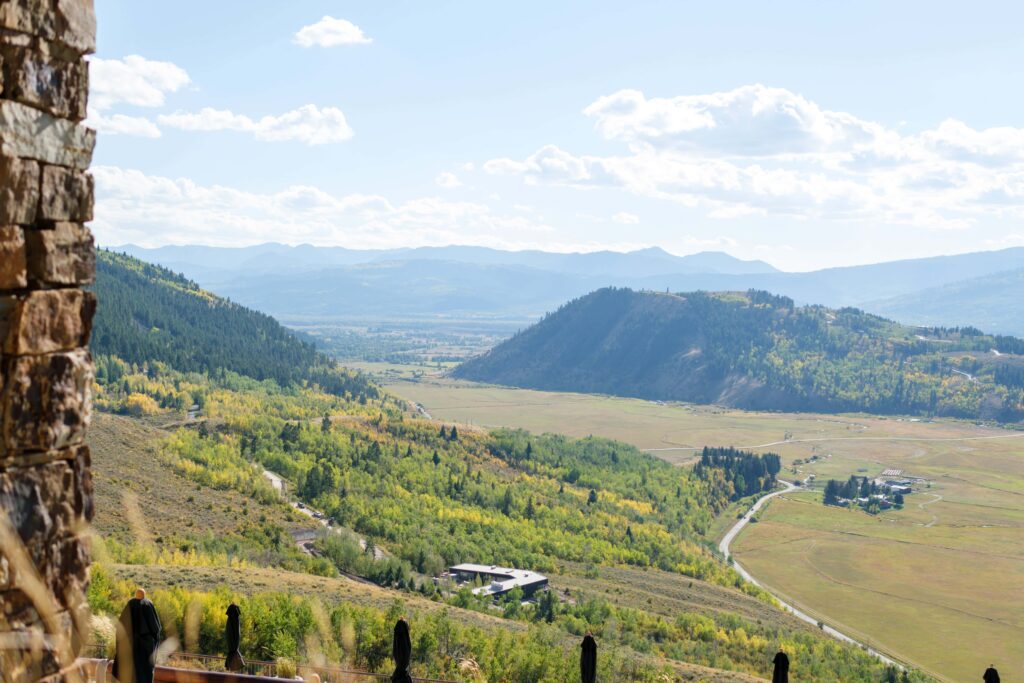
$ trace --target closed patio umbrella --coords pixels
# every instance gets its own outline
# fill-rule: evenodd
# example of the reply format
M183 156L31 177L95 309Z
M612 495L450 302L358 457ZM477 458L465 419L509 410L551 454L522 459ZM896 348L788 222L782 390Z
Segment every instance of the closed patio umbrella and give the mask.
M240 610L239 606L235 604L231 604L227 609L227 620L225 633L227 648L225 667L227 671L237 672L242 670L245 666L245 662L240 652L241 631L240 628Z
M774 667L772 683L788 683L789 659L787 655L780 650L775 656L773 661Z
M997 670L992 665L983 673L983 679L984 683L1000 683L1000 677Z
M408 624L403 618L396 622L394 630L393 645L393 657L396 667L391 679L393 683L412 683L412 679L408 671L410 665L412 646Z
M596 642L592 635L588 633L583 640L581 646L581 657L580 662L582 683L595 683L597 674L597 647Z

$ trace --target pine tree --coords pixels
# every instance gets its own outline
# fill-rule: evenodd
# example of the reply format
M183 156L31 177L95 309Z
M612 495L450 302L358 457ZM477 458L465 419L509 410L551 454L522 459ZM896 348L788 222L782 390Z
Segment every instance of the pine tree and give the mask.
M552 623L557 615L558 608L557 597L552 590L548 590L543 592L538 600L535 612L535 621L543 621L547 623Z
M839 495L839 485L836 480L830 479L826 484L823 496L823 503L826 505L835 505L838 503Z

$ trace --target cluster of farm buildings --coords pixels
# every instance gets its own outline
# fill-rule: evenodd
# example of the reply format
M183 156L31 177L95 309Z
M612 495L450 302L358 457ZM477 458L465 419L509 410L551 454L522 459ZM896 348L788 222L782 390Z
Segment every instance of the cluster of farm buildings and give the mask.
M913 493L916 488L926 483L926 479L907 475L902 469L886 469L877 477L870 480L866 477L857 485L858 477L851 477L850 482L836 482L830 481L826 487L825 503L846 507L855 506L883 510L903 505L903 497ZM829 501L830 489L835 497Z

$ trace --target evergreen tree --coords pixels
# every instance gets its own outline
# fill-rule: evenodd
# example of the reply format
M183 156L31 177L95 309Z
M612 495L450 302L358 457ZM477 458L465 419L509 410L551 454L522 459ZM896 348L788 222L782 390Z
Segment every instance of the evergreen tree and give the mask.
M840 495L840 487L838 482L832 479L829 479L825 486L823 497L823 503L826 505L834 505L838 504Z
M513 508L514 502L512 491L510 486L505 488L505 490L501 506L502 513L506 516L510 516Z
M535 610L535 620L541 622L552 623L557 615L558 609L558 599L553 590L547 590L542 592L538 600Z

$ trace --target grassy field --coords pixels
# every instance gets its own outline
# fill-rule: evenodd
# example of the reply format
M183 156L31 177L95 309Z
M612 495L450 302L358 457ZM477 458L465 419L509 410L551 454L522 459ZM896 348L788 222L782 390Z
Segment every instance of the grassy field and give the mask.
M872 516L862 512L821 506L818 493L794 494L772 502L759 524L748 527L733 545L733 553L746 568L783 596L876 645L953 680L973 680L990 662L1013 672L1024 669L1024 503L1021 441L890 443L871 454L859 453L853 444L839 444L823 465L802 467L805 473L817 470L819 478L865 469L872 476L886 466L904 467L910 473L932 479L932 486L907 497L906 509Z
M976 679L990 662L1007 671L1024 671L1024 433L954 421L935 422L867 416L754 413L700 406L665 405L639 400L493 387L428 377L415 382L399 380L388 383L389 391L421 404L436 418L484 426L508 426L580 436L594 434L620 439L674 462L684 463L703 445L731 445L781 453L788 476L816 474L817 479L875 476L891 466L931 481L909 497L905 509L873 517L864 513L824 507L808 492L773 501L757 525L751 525L732 546L738 560L769 586L798 605L882 649L951 680ZM728 511L715 531L723 534L736 514Z
M876 440L1019 436L999 429L954 422L929 423L873 416L750 412L712 406L658 403L645 400L572 393L548 392L477 384L440 377L426 376L416 381L398 378L385 382L388 390L408 400L422 404L435 418L487 427L506 426L524 428L537 433L554 432L575 436L598 435L621 440L658 453L661 457L673 461L690 459L694 450L710 445L776 449L786 457L801 458L816 452L835 440L862 439L865 446Z
M438 378L445 372L453 367L457 363L449 362L421 363L391 363L380 361L345 361L344 366L366 373L378 381L383 382L406 380L416 380L422 377L433 379Z

